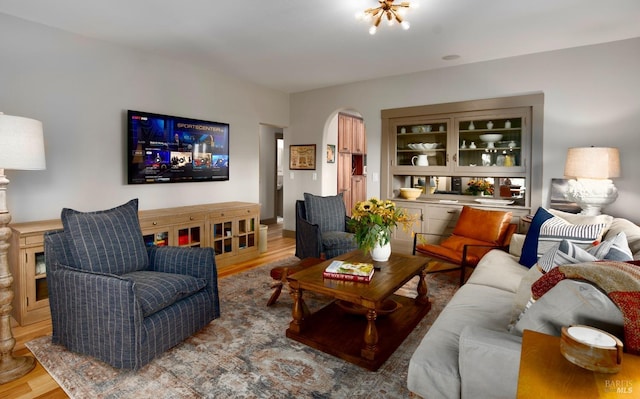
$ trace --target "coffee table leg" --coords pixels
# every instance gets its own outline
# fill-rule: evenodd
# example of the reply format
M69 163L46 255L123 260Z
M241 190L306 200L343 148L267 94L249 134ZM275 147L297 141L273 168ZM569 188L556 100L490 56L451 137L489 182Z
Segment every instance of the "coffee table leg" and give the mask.
M417 291L418 295L415 300L418 304L422 305L426 305L429 301L428 296L428 290L426 281L426 277L427 273L426 268L421 270L419 280L417 287Z
M367 324L364 335L364 339L365 347L361 351L361 356L369 360L374 360L377 350L378 334L375 322L377 318L377 312L373 309L369 309L367 313Z
M309 311L305 311L306 306L302 298L302 290L300 289L291 287L291 295L294 301L292 309L292 315L293 319L290 323L290 330L295 333L299 333L302 331L304 318Z

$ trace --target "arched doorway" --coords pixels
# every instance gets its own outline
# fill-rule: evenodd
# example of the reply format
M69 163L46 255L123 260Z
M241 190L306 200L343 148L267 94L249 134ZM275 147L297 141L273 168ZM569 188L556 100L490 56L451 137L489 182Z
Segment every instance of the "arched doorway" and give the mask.
M366 200L366 133L363 118L358 112L350 110L339 110L334 115L328 125L326 133L326 159L327 171L323 178L323 187L334 187L337 194L342 192L348 216L356 202Z

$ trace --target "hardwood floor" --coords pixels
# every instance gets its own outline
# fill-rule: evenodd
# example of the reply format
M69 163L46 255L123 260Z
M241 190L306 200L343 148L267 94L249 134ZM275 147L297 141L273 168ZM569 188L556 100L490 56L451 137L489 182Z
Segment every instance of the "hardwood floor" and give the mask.
M0 385L0 398L9 399L30 399L34 398L47 399L69 398L66 394L37 361L35 369L23 377L14 381ZM218 277L222 278L294 255L295 251L295 238L282 237L282 224L273 224L268 226L268 250L255 259L233 265L220 272ZM12 329L16 344L14 351L14 356L31 356L30 351L25 347L25 343L35 338L45 335L50 335L52 329L50 320L33 324L25 327L15 326Z

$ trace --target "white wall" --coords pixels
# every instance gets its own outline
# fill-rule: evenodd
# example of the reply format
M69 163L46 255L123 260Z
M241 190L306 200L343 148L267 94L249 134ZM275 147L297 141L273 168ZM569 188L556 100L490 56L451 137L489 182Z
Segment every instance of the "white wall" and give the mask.
M323 139L321 150L319 154L318 173L322 181L322 185L320 193L315 193L319 195L333 195L337 194L338 164L338 113L336 112L333 117L328 120L327 125ZM326 162L327 154L327 145L331 144L335 146L334 159L335 162L330 164Z
M358 110L364 118L368 143L368 196L379 196L380 150L381 127L380 112L383 109L543 92L545 96L544 117L543 204L548 204L548 192L551 178L562 178L567 148L574 146L615 146L620 148L622 177L614 181L620 192L617 202L604 209L607 213L640 222L640 211L636 205L639 200L640 142L638 134L640 125L640 38L611 43L524 56L368 81L299 93L291 95L291 120L289 134L285 136L286 145L300 143L321 143L322 137L317 134L335 110L346 108ZM320 183L296 177L285 184L285 229L295 230L294 204L304 191L320 193Z
M47 167L46 171L9 171L8 205L15 222L58 218L63 206L84 210L104 209L138 197L141 209L148 209L226 201L259 201L259 136L260 122L283 126L288 124L289 103L287 94L243 82L187 63L100 42L0 14L0 110L6 114L34 118L43 122L45 132ZM230 123L230 181L143 186L126 184L126 109L132 109Z

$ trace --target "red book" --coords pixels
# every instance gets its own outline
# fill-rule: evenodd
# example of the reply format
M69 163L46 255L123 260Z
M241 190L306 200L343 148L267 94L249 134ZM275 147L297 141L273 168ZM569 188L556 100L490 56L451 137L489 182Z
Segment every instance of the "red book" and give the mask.
M333 261L325 270L323 273L323 278L361 282L370 282L375 270L374 269L373 264L367 263L353 263L341 261Z

